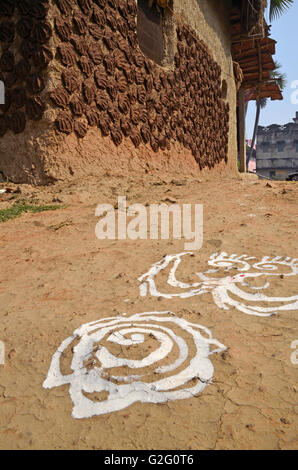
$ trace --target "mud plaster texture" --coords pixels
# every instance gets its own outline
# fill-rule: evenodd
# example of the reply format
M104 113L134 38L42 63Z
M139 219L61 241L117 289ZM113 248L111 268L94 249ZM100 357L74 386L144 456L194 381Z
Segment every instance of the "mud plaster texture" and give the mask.
M163 68L145 57L139 48L136 31L137 10L135 1L41 0L38 8L31 11L30 2L24 2L25 7L7 8L6 15L2 17L0 66L3 80L8 90L8 100L0 116L0 171L4 177L16 182L43 184L59 179L69 179L74 176L91 174L143 172L151 169L198 173L204 168L233 173L236 169L236 91L230 49L230 38L227 2L219 8L217 2L174 1L172 7L176 15L166 14L167 59ZM221 99L223 79L227 82L227 99ZM33 18L32 28L28 28L28 17Z
M135 203L200 203L204 203L204 240L202 249L179 266L177 278L185 282L193 282L195 272L205 272L210 255L216 251L251 255L260 259L263 255L297 257L297 204L298 188L296 182L269 182L210 176L206 181L196 178L169 175L167 171L160 176L106 177L100 179L91 177L39 188L21 185L21 194L5 194L1 196L0 208L8 207L19 198L40 203L60 203L69 206L58 211L27 215L0 225L0 339L6 346L5 366L0 366L0 448L55 449L297 449L297 395L297 365L291 363L291 343L298 338L297 311L286 311L269 318L250 316L233 309L223 311L214 304L211 294L185 299L160 300L155 297L140 297L137 278L166 254L179 253L184 249L184 240L97 240L94 232L97 219L94 215L96 205L108 201L116 204L118 195L127 195L128 205ZM137 403L121 411L88 419L76 420L71 417L72 405L67 385L49 390L42 388L52 356L61 342L83 323L124 314L169 309L186 320L209 327L215 337L229 348L222 355L214 354L211 359L214 366L213 382L196 398L156 405ZM270 287L265 293L272 296L289 296L297 294L297 278L267 277ZM63 371L69 371L70 357L66 356ZM166 286L166 272L160 286Z

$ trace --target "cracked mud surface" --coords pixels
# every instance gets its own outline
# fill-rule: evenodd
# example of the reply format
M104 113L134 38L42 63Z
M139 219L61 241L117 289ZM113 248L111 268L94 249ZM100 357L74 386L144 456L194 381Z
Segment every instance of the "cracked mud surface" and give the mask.
M151 176L130 178L105 177L99 180L91 177L67 184L59 183L45 188L21 187L22 194L17 196L45 203L60 202L68 207L57 211L29 214L0 225L0 339L6 346L6 364L0 366L0 449L55 449L297 449L297 419L298 403L297 366L291 363L291 342L298 339L297 311L285 311L268 318L247 315L233 308L223 311L216 306L210 293L186 299L161 299L150 297L140 297L137 279L166 254L184 251L184 240L141 240L99 241L95 236L95 206L100 203L117 203L117 195L127 195L128 204L137 203L150 204L168 200L180 203L204 203L204 244L194 257L179 266L179 279L192 282L194 272L206 271L209 256L216 251L249 255L261 259L263 255L297 257L297 183L258 181L254 179L198 178L165 175L161 177ZM163 404L136 403L121 411L87 419L76 420L71 417L72 404L67 385L48 390L42 388L52 356L63 340L82 324L101 318L155 310L170 310L188 321L201 324L210 329L214 337L229 348L226 352L212 355L214 370L213 381L197 397ZM271 283L266 295L285 296L297 295L297 278L276 277ZM9 194L1 196L0 209L16 201Z

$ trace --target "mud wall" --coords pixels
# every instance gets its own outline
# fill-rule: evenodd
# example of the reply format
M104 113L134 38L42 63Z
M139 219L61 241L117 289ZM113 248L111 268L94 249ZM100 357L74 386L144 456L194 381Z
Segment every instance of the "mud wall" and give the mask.
M0 30L1 49L0 68L7 91L6 103L2 107L0 118L0 172L14 180L41 183L90 171L99 173L106 170L131 171L147 167L158 161L157 166L177 168L185 166L194 169L213 168L221 162L227 162L234 144L234 131L229 131L230 102L234 105L235 83L226 72L231 65L229 49L229 33L222 26L227 24L220 18L213 2L174 1L173 8L177 18L167 11L167 27L173 22L173 37L167 38L167 46L175 52L172 64L162 68L142 54L138 45L137 32L137 5L135 0L54 0L25 1L14 9L14 1L3 2Z
M237 173L237 136L236 109L237 93L234 75L233 62L231 55L231 45L230 30L229 9L233 1L227 0L220 1L216 0L174 0L174 11L184 24L188 25L195 31L198 36L207 46L214 60L221 67L221 79L225 81L227 86L226 101L229 105L230 110L229 117L228 140L228 160L222 168L227 171L228 174Z

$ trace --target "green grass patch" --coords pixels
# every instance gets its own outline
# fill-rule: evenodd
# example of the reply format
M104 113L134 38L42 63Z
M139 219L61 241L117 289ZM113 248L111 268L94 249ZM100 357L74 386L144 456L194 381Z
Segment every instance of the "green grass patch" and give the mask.
M65 206L57 205L37 205L25 203L15 203L12 207L4 209L0 209L0 223L19 217L24 212L38 213L46 211L51 211L65 208Z

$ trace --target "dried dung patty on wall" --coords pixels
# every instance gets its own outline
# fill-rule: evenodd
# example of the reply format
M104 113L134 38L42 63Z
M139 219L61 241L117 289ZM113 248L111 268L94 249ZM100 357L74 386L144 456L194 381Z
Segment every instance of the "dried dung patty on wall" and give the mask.
M59 131L66 134L70 134L73 130L74 122L73 124L73 119L70 112L66 111L61 111L57 116L55 123Z
M37 69L45 69L53 59L53 54L49 47L45 45L38 47L34 50L33 57L33 63Z
M94 106L89 106L91 107L86 107L85 115L86 115L88 122L89 126L94 127L92 126L97 126L99 121L99 113L98 109Z
M108 115L105 111L101 111L103 112L100 112L98 125L101 130L103 135L106 136L108 136L110 132L110 123L111 125L110 119Z
M65 108L68 106L69 100L69 96L65 89L63 87L59 87L54 90L50 92L50 97L52 101L55 105L60 107Z
M61 19L60 17L56 17L55 20L55 27L57 32L59 36L62 41L69 41L72 33L72 28L70 22L66 19Z
M141 137L140 133L137 128L133 128L131 131L130 137L133 143L136 148L140 145L142 140Z
M31 120L40 120L42 117L45 110L45 105L43 101L40 97L33 97L26 100L26 113Z
M85 122L79 121L75 121L74 126L74 131L76 135L80 138L84 138L87 133L88 129L87 125Z
M73 4L72 0L55 0L55 2L57 5L61 13L65 15L70 15L72 11Z
M98 88L105 89L106 89L108 81L108 76L106 71L104 67L100 67L96 69L94 74L95 82L98 87Z
M92 79L88 79L84 81L82 85L83 97L88 104L92 104L96 96L96 88L93 80Z
M73 35L70 37L70 41L73 46L75 50L78 54L80 56L87 56L88 54L88 44L85 38L78 35Z
M9 126L12 131L16 134L18 134L24 131L26 124L26 117L24 112L20 111L16 111L10 116L9 121Z
M27 89L28 89L30 93L37 94L44 90L45 86L45 82L44 77L40 74L34 73L30 75L29 76L27 80Z
M120 126L118 125L116 125L112 128L111 133L111 137L116 146L119 146L121 143L123 139L123 138Z
M92 60L85 56L83 56L79 59L78 63L81 70L85 77L89 77L92 74L94 70L94 66Z
M122 117L121 119L120 126L124 136L127 137L130 135L131 131L131 127L130 120L126 117Z
M85 109L85 105L81 98L79 96L75 95L71 98L70 102L70 106L72 111L74 115L78 116L82 116L82 113L83 115Z
M80 86L80 82L78 74L74 69L64 69L61 75L62 81L62 82L66 90L71 94L77 90Z

